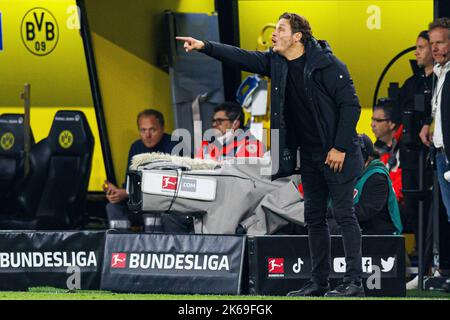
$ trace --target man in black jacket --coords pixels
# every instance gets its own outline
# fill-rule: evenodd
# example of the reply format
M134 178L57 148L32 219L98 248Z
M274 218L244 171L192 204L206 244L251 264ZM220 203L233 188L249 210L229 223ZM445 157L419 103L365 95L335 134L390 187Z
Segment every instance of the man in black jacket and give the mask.
M360 106L351 78L345 65L334 56L326 41L318 41L313 37L309 23L305 18L293 13L284 13L280 17L272 36L273 47L267 52L248 51L235 47L214 42L202 41L189 37L177 37L177 40L184 41L185 51L198 50L223 62L240 66L243 70L271 77L271 156L277 170L273 170L273 178L292 175L296 162L296 149L300 148L301 173L305 197L305 215L308 228L309 242L312 264L312 278L304 287L288 294L292 296L364 296L361 280L362 269L361 254L361 232L354 213L353 192L356 177L362 173L363 161L355 129L360 113ZM330 292L328 279L330 271L330 239L326 218L327 198L331 198L336 219L342 230L347 269L342 284Z
M429 38L428 31L426 30L420 32L416 40L416 47L415 54L418 67L414 74L406 80L400 90L396 105L392 112L391 120L398 125L403 125L402 132L402 137L399 142L399 156L400 160L402 188L406 190L417 190L421 189L425 190L431 188L433 181L433 174L432 169L427 160L429 152L429 148L420 142L419 132L424 124L425 119L431 115L431 105L432 87L436 79L433 73L433 60ZM405 233L415 232L416 246L419 242L418 221L419 201L418 197L413 193L404 192L403 196L402 211L405 222ZM425 233L428 227L426 225L431 222L431 214L429 214L431 205L431 199L427 198L424 202L423 211L427 219L424 220L423 232ZM431 244L427 246L427 259L431 264L432 251ZM423 185L419 186L420 177L419 176L420 168L422 168Z

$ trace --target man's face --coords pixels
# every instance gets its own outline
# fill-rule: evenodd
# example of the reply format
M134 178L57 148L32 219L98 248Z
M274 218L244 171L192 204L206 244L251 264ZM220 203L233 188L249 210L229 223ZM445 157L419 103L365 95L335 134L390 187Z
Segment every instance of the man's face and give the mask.
M372 129L373 132L377 139L382 139L392 134L395 124L390 121L385 115L385 114L384 110L380 109L375 109L373 112L371 125Z
M434 61L443 66L446 62L450 60L450 47L449 30L445 28L438 27L429 32L430 43L432 50L432 54Z
M224 111L219 111L214 114L212 121L212 127L215 129L219 130L222 135L224 135L225 134L227 130L235 129L233 126L234 119L230 119L226 116L226 112Z
M300 33L292 34L291 26L290 25L289 20L285 19L280 19L277 24L276 28L272 34L273 51L278 53L282 55L295 43L296 38L301 38Z
M147 148L151 148L160 142L163 136L164 132L164 128L160 124L156 117L152 116L143 116L139 118L138 126L139 128L140 137L143 143Z
M419 36L416 42L416 49L415 54L417 61L418 65L421 67L432 65L433 61L433 57L432 56L430 43L425 39Z

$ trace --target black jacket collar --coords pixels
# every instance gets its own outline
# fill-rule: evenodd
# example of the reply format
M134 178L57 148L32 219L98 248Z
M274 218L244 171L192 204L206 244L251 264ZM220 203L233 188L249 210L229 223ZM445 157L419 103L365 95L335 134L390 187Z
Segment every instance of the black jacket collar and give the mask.
M307 60L306 64L308 69L312 71L315 69L319 69L327 67L328 65L332 63L331 54L332 56L332 51L327 41L323 40L317 40L312 37L307 43L305 49L306 56Z

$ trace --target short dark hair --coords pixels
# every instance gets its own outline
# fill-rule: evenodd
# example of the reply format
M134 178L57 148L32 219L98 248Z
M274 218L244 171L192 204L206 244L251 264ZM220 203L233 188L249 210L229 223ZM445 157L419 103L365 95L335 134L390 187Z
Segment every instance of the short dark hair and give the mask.
M362 152L363 158L365 162L370 158L375 159L379 157L379 155L376 151L374 147L374 145L371 139L365 134L358 134L359 144Z
M373 108L373 111L379 109L383 110L386 118L390 120L392 120L392 114L394 106L394 102L392 99L388 98L379 98L376 104Z
M229 119L233 121L238 120L240 121L240 128L244 128L244 122L245 116L243 111L241 105L235 102L223 102L214 108L214 113L221 111L224 111L226 115Z
M424 30L420 32L418 36L418 38L422 38L426 40L427 41L429 41L429 35L427 30Z
M161 126L162 127L164 127L164 117L162 113L157 110L153 109L145 109L138 114L137 119L137 124L139 127L139 121L141 117L151 117L151 116L155 117Z
M302 33L302 37L301 41L304 46L306 46L307 41L312 37L312 31L309 23L306 18L297 14L293 13L286 12L281 15L280 14L279 20L284 19L288 20L290 24L293 33L301 32Z
M448 30L449 31L448 36L450 39L450 19L446 17L441 17L430 23L429 26L428 32L429 32L437 28L443 28Z

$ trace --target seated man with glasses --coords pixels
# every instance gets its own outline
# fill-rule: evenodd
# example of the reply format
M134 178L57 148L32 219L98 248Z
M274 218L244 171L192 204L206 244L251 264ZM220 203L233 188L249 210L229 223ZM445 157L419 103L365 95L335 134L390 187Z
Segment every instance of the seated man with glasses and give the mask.
M380 160L384 163L389 171L397 199L400 204L403 200L402 187L402 177L399 158L399 142L402 132L402 127L396 128L396 124L390 119L393 111L393 101L387 98L381 98L374 107L373 110L371 126L376 139L374 146L380 156Z
M244 113L240 105L234 102L225 102L215 107L212 122L212 127L218 131L213 142L203 141L201 149L197 151L196 158L207 159L212 159L218 161L228 158L235 157L263 157L265 150L264 144L254 137L249 130L244 130Z

